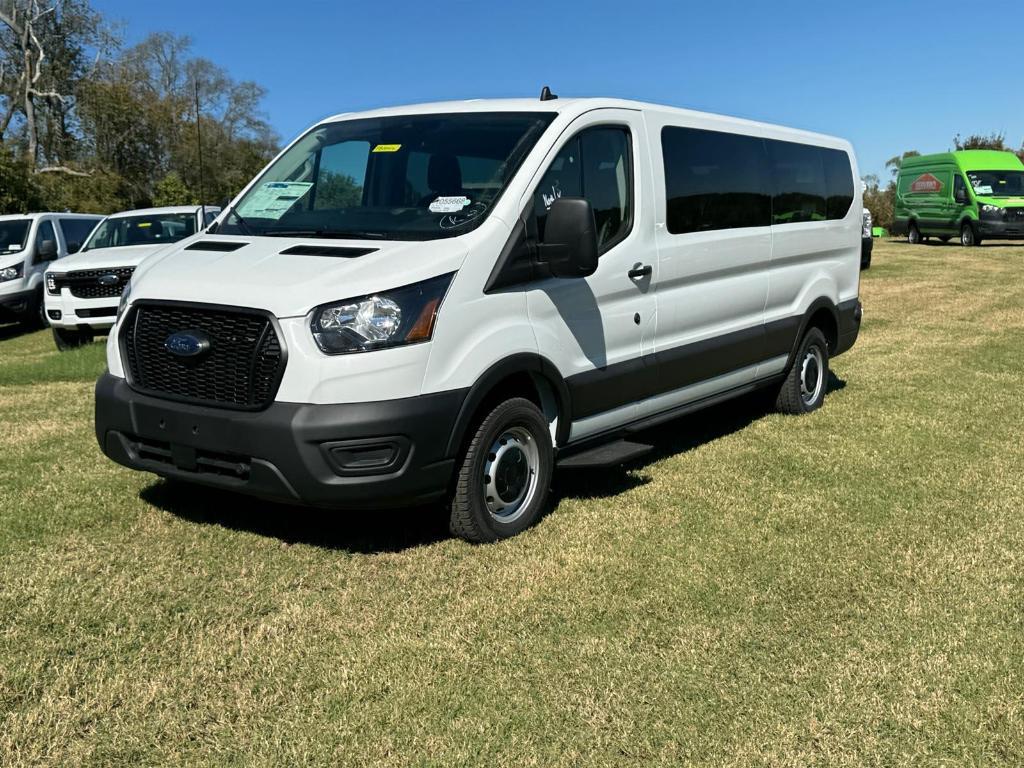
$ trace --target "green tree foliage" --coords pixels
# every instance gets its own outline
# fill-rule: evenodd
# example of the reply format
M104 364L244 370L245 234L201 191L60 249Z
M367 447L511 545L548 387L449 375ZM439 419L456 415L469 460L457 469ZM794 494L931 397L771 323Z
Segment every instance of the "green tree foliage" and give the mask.
M0 0L0 146L4 148L3 174L26 172L29 185L46 208L107 212L168 202L217 202L233 196L276 154L278 141L260 109L265 90L253 82L237 82L213 62L190 55L190 39L166 33L152 34L137 45L123 49L99 14L84 0ZM204 173L201 186L195 103L195 86L199 88ZM30 192L14 193L14 182L4 183L5 198Z
M0 146L0 214L19 213L42 209L44 205L41 192L35 183L30 170L23 160L14 156L7 148Z
M1005 145L1005 134L1001 133L993 133L987 136L976 134L972 134L962 139L959 133L954 138L955 151L982 149L1002 151L1009 151L1009 147Z
M863 197L864 205L871 213L874 225L884 227L888 229L892 227L894 215L893 213L895 197L895 182L891 180L885 188L881 187L879 178L875 175L870 175L863 177L866 187Z

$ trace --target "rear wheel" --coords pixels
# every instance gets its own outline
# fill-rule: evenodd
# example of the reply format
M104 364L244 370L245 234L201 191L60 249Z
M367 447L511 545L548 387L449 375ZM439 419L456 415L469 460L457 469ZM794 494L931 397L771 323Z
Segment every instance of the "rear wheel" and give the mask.
M490 542L510 537L529 527L538 519L546 504L553 468L553 451L548 422L533 403L523 398L513 398L496 405L478 426L462 458L451 506L450 529L453 534L472 542Z
M918 228L916 223L911 222L908 231L908 242L914 246L923 242L923 239L920 231Z
M796 355L776 398L776 409L783 413L795 415L808 413L821 407L826 394L829 370L828 343L823 333L818 327L812 327L806 332Z
M81 331L76 329L60 328L54 327L52 330L54 340L58 350L65 351L79 347L92 342L94 338L92 331Z
M961 229L960 240L962 246L967 247L972 247L980 244L981 240L977 236L974 226L971 222L964 222Z

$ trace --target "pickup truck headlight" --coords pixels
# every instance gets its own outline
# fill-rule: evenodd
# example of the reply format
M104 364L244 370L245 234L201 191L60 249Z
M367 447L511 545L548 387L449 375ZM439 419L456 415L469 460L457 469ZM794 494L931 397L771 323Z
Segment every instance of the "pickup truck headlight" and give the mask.
M380 293L322 305L313 310L310 325L313 337L321 351L327 354L347 354L428 341L432 336L438 310L454 275L450 273L408 286Z
M58 275L47 272L45 276L46 290L51 295L57 295L60 293L60 289L57 284Z
M125 284L125 285L120 298L118 308L116 313L115 322L117 322L121 319L129 304L129 298L131 291L131 281Z
M23 272L23 263L18 264L0 269L0 282L3 282L17 279L21 277Z

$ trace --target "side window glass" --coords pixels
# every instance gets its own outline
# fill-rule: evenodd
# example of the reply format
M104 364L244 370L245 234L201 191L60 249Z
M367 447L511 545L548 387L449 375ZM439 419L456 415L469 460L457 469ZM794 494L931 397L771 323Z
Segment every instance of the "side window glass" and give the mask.
M56 236L52 221L46 220L39 223L37 230L35 240L35 257L38 261L39 250L42 243L47 240L52 240L56 243Z
M349 141L327 146L321 151L317 173L315 198L311 207L316 210L352 207L361 205L370 149L369 143L364 141Z
M826 220L827 215L825 174L820 150L814 146L782 141L769 141L768 145L775 185L773 201L773 223L777 225L783 224Z
M562 197L583 197L589 201L594 211L599 250L606 250L627 234L631 221L632 187L633 180L630 159L629 132L623 128L602 126L585 130L568 142L552 162L534 193L534 211L537 223L538 236L542 239L548 211L555 200Z
M84 243L89 234L95 226L96 222L92 220L84 219L75 219L65 218L59 220L61 228L63 232L65 242L69 249L72 245L77 243L80 247Z
M673 234L767 226L771 223L771 204L765 172L765 151L763 141L758 137L688 128L667 126L662 130L662 144L667 206L666 217L668 231Z
M961 175L958 173L954 175L954 200L961 200L966 198L966 185Z
M853 202L854 192L852 173L849 156L843 150L827 149L822 149L825 170L827 199L826 204L826 211L828 220L839 220L844 219Z

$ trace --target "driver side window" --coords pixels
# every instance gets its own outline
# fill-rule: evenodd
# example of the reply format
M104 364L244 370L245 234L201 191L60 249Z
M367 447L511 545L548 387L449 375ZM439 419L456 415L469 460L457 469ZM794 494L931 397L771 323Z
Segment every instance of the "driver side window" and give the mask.
M590 202L594 212L600 254L604 253L627 235L632 222L633 184L629 130L623 126L599 126L583 130L565 145L552 162L535 191L533 204L538 236L542 241L548 211L555 200L562 197L583 197Z

